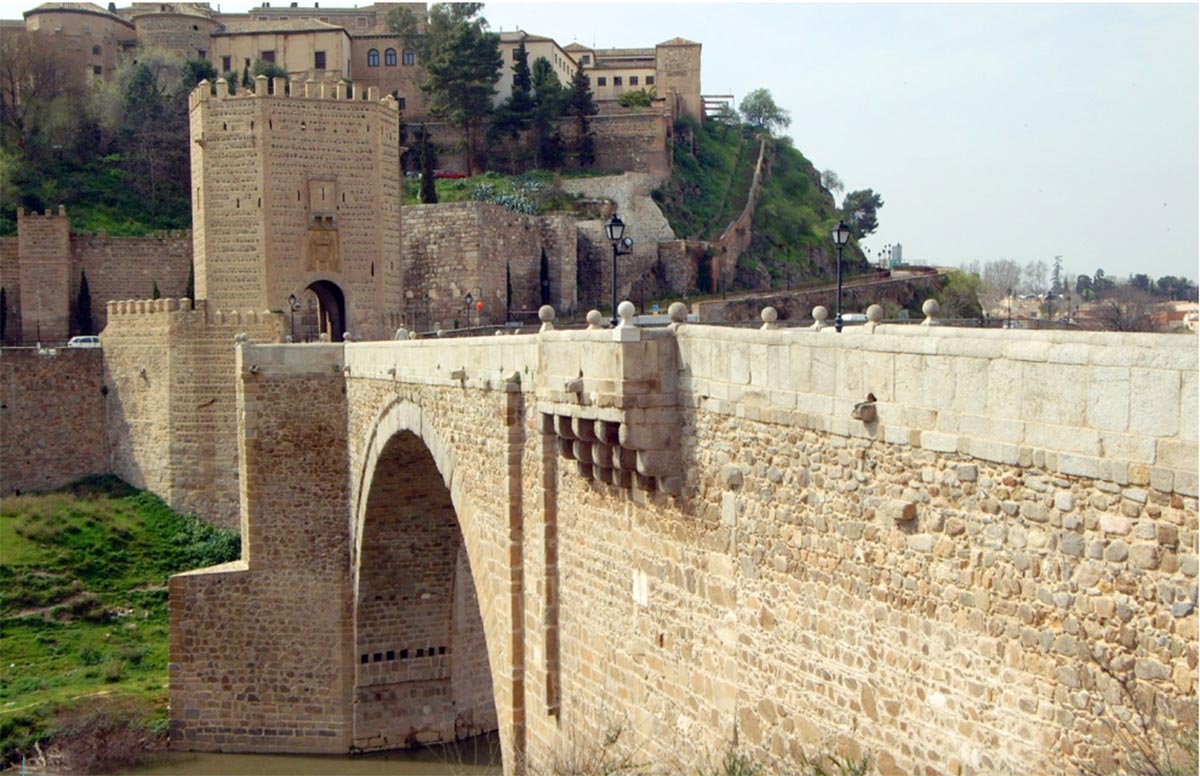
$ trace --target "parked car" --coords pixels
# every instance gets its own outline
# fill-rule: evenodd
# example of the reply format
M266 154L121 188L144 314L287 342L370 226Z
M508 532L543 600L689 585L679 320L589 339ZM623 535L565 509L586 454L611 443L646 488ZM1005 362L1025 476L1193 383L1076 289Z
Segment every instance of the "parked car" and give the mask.
M82 335L70 338L67 344L68 348L101 348L100 338L96 335Z
M434 179L459 179L468 177L465 173L449 170L434 170Z

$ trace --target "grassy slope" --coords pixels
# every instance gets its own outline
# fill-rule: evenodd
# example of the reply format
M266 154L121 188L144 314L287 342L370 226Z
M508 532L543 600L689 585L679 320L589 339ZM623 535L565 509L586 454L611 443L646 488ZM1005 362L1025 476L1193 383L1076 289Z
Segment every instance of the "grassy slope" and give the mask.
M165 722L167 667L167 576L178 571L220 563L240 556L238 537L172 511L155 496L135 490L110 477L83 480L68 492L0 498L0 715L0 760L62 731L63 714L101 698L111 708L134 709L152 728Z

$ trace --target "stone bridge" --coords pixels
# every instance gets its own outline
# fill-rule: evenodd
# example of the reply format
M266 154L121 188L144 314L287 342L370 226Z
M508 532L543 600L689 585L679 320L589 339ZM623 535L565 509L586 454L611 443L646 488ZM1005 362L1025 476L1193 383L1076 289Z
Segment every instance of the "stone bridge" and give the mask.
M342 753L409 746L498 729L507 773L538 772L598 758L656 764L661 771L685 773L733 748L777 770L814 751L870 752L882 773L1061 773L1091 762L1104 771L1126 754L1140 714L1167 732L1196 727L1197 352L1192 337L929 328L751 331L678 324L664 329L549 331L536 335L368 343L237 346L243 558L171 579L171 737L178 749Z

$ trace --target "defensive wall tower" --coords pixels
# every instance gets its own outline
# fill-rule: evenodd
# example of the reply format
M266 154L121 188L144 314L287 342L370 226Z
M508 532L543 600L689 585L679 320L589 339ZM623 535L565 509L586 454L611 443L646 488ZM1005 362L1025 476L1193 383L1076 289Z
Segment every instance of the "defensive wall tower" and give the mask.
M44 215L25 213L23 208L18 209L18 254L21 258L19 280L21 288L25 289L21 306L21 327L25 336L33 336L46 341L65 341L70 335L70 268L71 262L70 225L64 209L61 205L56 215L47 210Z
M392 96L379 100L373 87L353 96L347 84L258 77L255 92L232 93L228 83L219 78L213 95L210 84L202 81L190 98L196 296L218 309L289 310L289 296L314 297L321 331L337 342L346 330L369 339L388 335L400 322L403 271L400 254L401 182L398 108Z
M675 38L655 46L657 93L665 98L674 94L675 103L672 107L676 116L686 116L699 120L703 117L703 102L701 98L701 44L681 38Z

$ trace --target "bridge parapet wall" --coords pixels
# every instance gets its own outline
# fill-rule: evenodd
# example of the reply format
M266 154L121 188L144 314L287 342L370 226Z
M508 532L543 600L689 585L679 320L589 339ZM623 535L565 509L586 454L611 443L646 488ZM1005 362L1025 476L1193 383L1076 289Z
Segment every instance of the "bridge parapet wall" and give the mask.
M679 330L681 402L707 411L791 425L841 436L875 440L943 453L959 453L995 463L1037 467L1058 473L1197 496L1197 354L1191 338L1154 335L1060 332L1021 332L886 326L872 334L856 329L844 331L748 331L684 325ZM851 418L852 409L870 393L876 397L877 423L864 423Z

